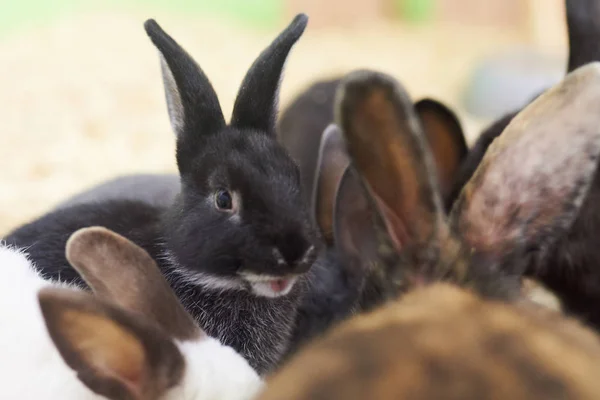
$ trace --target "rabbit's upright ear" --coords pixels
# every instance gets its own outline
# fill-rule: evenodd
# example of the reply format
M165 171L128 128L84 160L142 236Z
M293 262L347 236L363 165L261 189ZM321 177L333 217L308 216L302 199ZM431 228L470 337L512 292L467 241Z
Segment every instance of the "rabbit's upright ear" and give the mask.
M596 0L566 0L566 21L568 33L569 53L567 72L571 72L584 65L595 61L600 61L600 3Z
M111 399L156 400L166 391L182 379L185 366L183 356L174 342L158 329L145 323L135 314L127 312L106 302L102 301L87 293L66 289L46 288L41 290L38 295L40 307L48 332L58 351L67 365L77 373L77 378L91 390L103 397Z
M374 200L382 216L395 247L399 251L408 246L426 246L438 237L440 229L445 222L431 157L421 130L419 119L407 94L394 79L386 75L369 71L357 71L350 74L343 80L337 101L336 118L345 135L349 154L365 185L366 190Z
M470 247L479 252L499 261L515 249L543 249L567 232L578 213L596 173L600 151L600 63L592 63L580 68L567 76L563 81L540 96L517 115L498 138L491 144L477 170L462 191L451 212L451 224L454 231L461 234Z
M167 103L171 124L178 138L177 153L178 162L180 169L198 150L203 136L217 133L226 125L217 96L210 82L202 70L185 50L161 28L157 22L151 19L145 22L144 27L149 37L160 53L162 73Z
M345 145L343 135L340 129L336 125L332 124L327 127L322 136L318 156L314 184L314 188L312 192L312 206L316 222L327 244L332 246L333 242L334 207L336 196L342 175L347 168L350 162L345 149Z
M185 310L172 290L154 261L147 252L127 239L111 231L101 227L90 227L78 230L67 240L66 251L66 258L88 284L97 296L117 303L125 309L138 312L157 324L166 332L179 340L194 340L202 336L202 332L193 319Z
M235 127L255 130L275 136L275 125L278 90L283 68L288 55L292 47L302 35L307 24L308 18L305 14L298 14L290 24L258 57L248 71L242 83L234 104L231 121L231 125Z
M415 109L419 117L435 162L438 180L442 197L445 202L449 195L456 176L461 165L468 153L468 148L461 125L456 115L447 107L443 104L433 99L422 99L415 104Z

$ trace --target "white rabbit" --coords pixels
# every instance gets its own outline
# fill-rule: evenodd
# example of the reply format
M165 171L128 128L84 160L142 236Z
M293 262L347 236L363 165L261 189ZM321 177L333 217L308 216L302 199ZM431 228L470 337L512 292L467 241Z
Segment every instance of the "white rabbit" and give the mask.
M95 293L87 293L79 288L45 280L37 272L24 251L0 244L0 268L11 271L11 279L0 279L0 399L115 399L142 399L146 400L181 399L251 399L262 386L262 381L244 358L228 347L204 334L181 305L149 255L139 247L126 239L104 228L94 227L82 229L73 234L67 244L67 258Z

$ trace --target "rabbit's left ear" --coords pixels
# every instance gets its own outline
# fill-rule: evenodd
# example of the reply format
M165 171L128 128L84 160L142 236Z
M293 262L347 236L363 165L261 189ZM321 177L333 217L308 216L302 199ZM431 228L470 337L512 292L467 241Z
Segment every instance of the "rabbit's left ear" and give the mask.
M204 336L203 332L184 308L154 261L147 252L126 238L102 227L87 227L74 232L66 243L66 258L91 288L96 297L113 301L125 309L139 313L161 327L163 331L180 340L193 340Z
M279 84L286 59L292 47L302 35L308 22L308 17L304 14L298 14L290 24L258 57L248 71L242 83L234 104L231 121L231 125L238 128L251 129L275 136L275 124Z
M440 190L444 201L448 198L458 171L468 153L468 149L461 125L456 115L447 107L443 104L433 99L422 99L415 104L415 110L420 119L425 134L435 163Z
M41 310L48 332L58 351L67 365L75 371L79 380L95 393L110 399L155 400L182 379L185 366L184 358L175 343L160 330L143 322L137 314L127 312L87 293L66 289L46 288L41 290L38 296Z
M451 215L451 224L455 232L460 232L469 247L497 261L501 261L515 249L533 249L546 248L568 231L577 215L596 173L600 151L600 63L592 63L580 68L567 76L562 82L540 96L516 116L503 132L489 147L481 163L455 203Z

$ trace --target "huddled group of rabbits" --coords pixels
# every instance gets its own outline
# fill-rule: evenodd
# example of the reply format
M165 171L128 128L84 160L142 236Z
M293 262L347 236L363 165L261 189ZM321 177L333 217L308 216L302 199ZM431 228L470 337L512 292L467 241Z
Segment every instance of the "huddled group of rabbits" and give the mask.
M600 155L600 0L565 0L570 55L565 78L520 109L492 124L469 150L458 117L446 106L431 98L414 102L396 78L376 71L358 69L336 79L319 81L304 91L277 117L278 89L287 55L307 27L308 17L300 13L255 60L242 82L229 123L225 122L216 93L196 61L152 19L145 23L146 32L159 53L169 116L176 140L177 175L133 175L119 177L74 196L46 214L2 236L0 260L0 399L224 400L393 399L600 399L600 245L600 177L597 172ZM537 290L549 292L559 300L554 307L539 300Z

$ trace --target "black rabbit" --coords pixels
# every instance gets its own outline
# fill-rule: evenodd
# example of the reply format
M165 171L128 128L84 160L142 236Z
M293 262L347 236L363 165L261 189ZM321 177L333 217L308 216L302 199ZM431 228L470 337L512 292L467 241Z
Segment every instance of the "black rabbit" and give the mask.
M565 311L574 313L596 329L600 329L600 271L597 267L600 263L600 252L597 245L600 235L600 175L596 174L590 190L572 227L552 245L541 248L535 247L529 249L530 259L526 274L537 279L559 296ZM567 71L570 72L590 62L600 61L600 0L566 0L566 17L569 41L569 54ZM486 153L488 147L511 121L516 113L512 113L496 122L483 133L467 157L458 176L452 194L446 205L451 206L455 198L460 195L464 185L471 177Z
M70 207L74 205L99 202L103 202L107 200L129 200L142 201L154 206L162 207L166 207L172 204L181 188L179 175L171 173L161 174L146 173L142 174L133 174L118 176L96 185L74 195L56 206L57 209Z
M5 238L7 242L27 249L30 256L45 277L84 284L81 279L65 260L64 247L69 235L80 228L95 225L103 226L126 237L149 252L159 265L183 303L209 335L216 337L242 354L259 373L264 374L273 368L287 346L301 292L301 281L319 253L319 243L302 198L298 167L277 142L275 132L276 104L281 73L288 54L305 29L308 17L300 13L292 22L254 62L243 81L236 99L230 125L226 124L216 95L209 81L197 64L153 19L144 23L147 33L160 52L169 116L177 137L176 158L181 180L181 191L170 207L154 206L143 201L117 200L77 205L54 211L14 231Z

